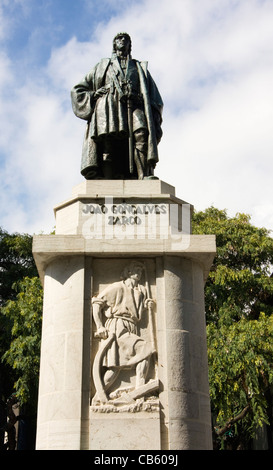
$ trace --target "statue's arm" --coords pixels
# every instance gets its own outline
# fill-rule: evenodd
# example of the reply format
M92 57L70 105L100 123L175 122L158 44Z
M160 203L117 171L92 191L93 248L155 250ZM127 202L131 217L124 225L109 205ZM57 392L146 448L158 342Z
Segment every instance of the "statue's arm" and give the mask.
M97 328L95 335L98 337L105 339L108 337L108 333L106 328L104 326L102 320L102 308L104 304L105 303L101 300L97 298L93 298L92 301L92 312L94 321Z
M94 71L91 71L84 79L72 88L71 93L72 108L76 116L82 119L86 120L90 119L94 108L95 100L95 92L96 94L94 83Z

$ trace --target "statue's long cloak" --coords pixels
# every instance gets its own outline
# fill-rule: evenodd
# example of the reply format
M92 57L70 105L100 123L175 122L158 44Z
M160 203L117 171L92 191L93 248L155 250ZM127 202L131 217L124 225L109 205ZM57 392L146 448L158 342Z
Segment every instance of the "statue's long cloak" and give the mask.
M87 125L83 145L81 171L83 175L89 168L99 168L99 157L96 143L97 144L104 135L113 135L120 136L128 135L128 127L126 103L122 102L113 80L113 71L119 81L121 72L120 66L117 58L113 57L101 60L82 81L73 88L71 92L72 104L73 110L76 116L87 121ZM138 80L139 92L143 100L143 107L146 119L145 123L148 131L148 143L147 162L155 165L158 161L157 145L160 140L162 133L161 127L162 117L163 102L156 85L147 68L147 62L140 62L130 58L130 63L137 70ZM94 99L95 92L103 86L109 86L109 92L105 95L97 100ZM138 125L142 126L143 122Z

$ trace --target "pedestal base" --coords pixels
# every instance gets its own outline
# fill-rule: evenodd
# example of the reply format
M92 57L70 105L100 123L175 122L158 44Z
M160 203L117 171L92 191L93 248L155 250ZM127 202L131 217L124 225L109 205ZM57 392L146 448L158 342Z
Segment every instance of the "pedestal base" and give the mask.
M160 417L159 412L146 412L130 413L108 414L96 413L90 412L90 441L89 450L161 450L160 425Z
M56 208L56 235L34 237L33 252L44 287L44 302L37 437L37 449L46 449L143 450L208 449L212 447L204 303L204 284L215 254L215 239L211 236L194 236L189 232L191 207L175 197L173 188L158 180L134 182L134 188L127 182L112 182L108 189L108 203L101 201L105 182L86 182L76 189L72 198ZM145 267L145 277L142 281L142 290L135 291L140 306L141 295L153 298L153 311L147 310L147 303L137 323L137 336L148 346L157 352L151 356L145 384L158 383L158 387L151 386L150 393L139 395L136 383L136 365L120 369L118 378L105 392L109 400L106 404L96 403L96 387L94 379L94 363L103 340L96 337L97 328L91 315L91 298L97 298L110 286L119 284L120 274L135 259ZM109 230L109 217L126 217L119 226L119 231ZM104 363L105 351L100 357L98 373L103 387L103 374L108 370ZM126 397L120 391L129 389L130 403L115 402L115 397ZM110 313L105 310L105 320L116 317L113 305Z

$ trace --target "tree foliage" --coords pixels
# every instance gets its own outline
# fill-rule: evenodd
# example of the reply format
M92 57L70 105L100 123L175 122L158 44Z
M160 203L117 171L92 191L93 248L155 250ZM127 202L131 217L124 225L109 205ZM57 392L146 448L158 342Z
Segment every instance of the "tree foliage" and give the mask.
M11 234L0 228L0 373L1 425L2 429L10 430L8 434L8 449L13 448L13 438L14 432L12 423L14 419L10 404L19 401L20 405L20 412L24 414L25 423L28 422L27 429L27 437L30 448L34 448L35 434L35 417L37 405L37 393L39 361L40 353L39 349L41 329L42 301L42 289L37 275L37 271L32 254L32 237L27 234ZM0 448L3 448L3 432L0 437ZM5 426L6 413L10 417Z
M4 353L3 358L15 372L14 376L16 379L14 384L16 395L21 405L27 403L36 403L37 397L39 369L41 330L43 298L43 292L39 278L36 277L32 278L26 277L16 284L18 291L16 299L8 301L2 309L2 314L10 319L12 323L11 336L11 342L8 350Z
M208 322L219 320L219 310L225 303L233 309L233 320L239 320L243 314L247 318L258 319L261 311L267 314L272 314L273 296L272 265L273 261L273 241L268 230L264 228L257 228L250 223L250 216L238 213L235 217L229 218L226 211L211 207L203 212L199 212L194 215L194 233L198 234L203 233L216 235L217 255L211 270L206 287L206 310Z
M217 422L216 431L219 436L226 435L221 432L222 427L227 433L230 426L225 426L246 408L247 412L243 417L243 429L241 424L233 430L239 432L246 442L255 435L257 429L265 424L269 425L268 412L267 392L273 381L273 315L267 316L262 312L258 320L248 320L244 317L239 321L230 320L229 309L224 306L220 313L222 317L217 326L213 323L207 326L210 391L213 409L217 414Z
M37 275L37 271L32 254L32 237L27 234L21 234L17 233L11 234L4 230L0 226L0 396L5 400L8 398L13 388L14 378L14 373L8 363L2 361L3 354L9 349L12 338L11 334L13 323L13 318L3 315L2 309L6 302L16 299L18 292L15 287L19 281L20 281L26 276L32 277Z
M18 281L22 279L26 276L32 277L38 275L35 263L32 254L32 237L27 234L20 234L18 233L10 234L0 227L0 307L8 300L16 298L16 292L13 288L13 285Z
M269 418L268 393L273 380L273 281L272 277L273 241L268 230L251 225L249 215L239 214L229 219L227 212L212 207L203 212L199 212L194 215L194 233L216 234L217 253L205 289L205 296L207 320L208 356L211 401L213 413L216 417L215 433L227 440L227 436L238 446L238 435L241 446L252 438L259 427L265 424L272 425Z

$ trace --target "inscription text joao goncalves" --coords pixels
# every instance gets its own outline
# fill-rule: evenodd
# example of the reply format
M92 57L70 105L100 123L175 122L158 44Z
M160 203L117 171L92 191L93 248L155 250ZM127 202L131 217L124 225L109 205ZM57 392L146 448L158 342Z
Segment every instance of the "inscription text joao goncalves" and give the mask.
M103 202L82 204L82 234L85 238L106 239L115 239L122 240L126 238L131 239L171 239L172 248L181 250L188 248L190 242L191 212L190 205L188 204L144 203L115 203L112 197L107 197Z

